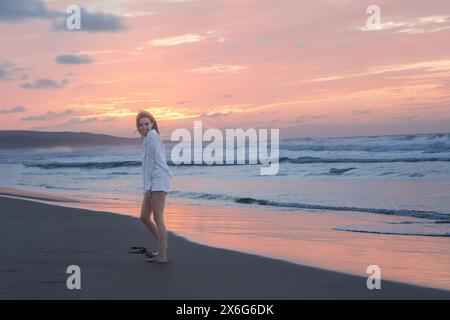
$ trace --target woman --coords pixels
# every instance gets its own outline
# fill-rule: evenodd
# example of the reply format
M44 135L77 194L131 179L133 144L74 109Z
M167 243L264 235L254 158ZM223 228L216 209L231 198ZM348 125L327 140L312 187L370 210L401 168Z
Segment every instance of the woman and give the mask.
M146 111L138 112L136 119L136 126L143 142L143 159L142 163L143 173L143 199L140 220L147 228L158 244L159 250L148 254L151 258L151 261L157 263L164 263L168 262L167 253L167 233L163 215L164 211L166 195L169 191L169 184L172 174L167 164L165 154L165 148L162 140L159 135L159 131L157 123L154 117ZM151 217L153 212L153 220Z

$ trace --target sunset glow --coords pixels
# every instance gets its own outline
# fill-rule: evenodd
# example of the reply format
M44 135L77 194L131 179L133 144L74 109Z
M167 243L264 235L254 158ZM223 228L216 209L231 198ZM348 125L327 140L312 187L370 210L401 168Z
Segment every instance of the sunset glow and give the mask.
M192 128L193 120L203 120L205 127L227 128L265 127L280 128L280 137L334 136L444 132L450 131L450 2L445 0L421 0L376 1L381 10L381 25L379 30L369 30L366 26L368 1L353 0L281 1L194 0L190 1L154 0L77 1L88 22L78 31L65 30L61 26L66 16L66 8L74 2L65 0L37 1L37 6L29 12L21 12L17 1L1 1L0 24L0 117L2 130L81 131L131 137L134 131L134 117L140 109L148 110L158 119L162 135L167 139L175 128Z

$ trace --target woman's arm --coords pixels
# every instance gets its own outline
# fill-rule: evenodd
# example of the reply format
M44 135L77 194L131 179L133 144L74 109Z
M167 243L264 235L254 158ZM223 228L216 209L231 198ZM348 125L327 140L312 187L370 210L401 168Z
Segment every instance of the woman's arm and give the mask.
M152 129L145 138L146 139L145 144L144 170L144 191L147 191L151 189L151 177L152 177L155 165L156 157L157 150L156 149L157 137L154 136L158 134Z

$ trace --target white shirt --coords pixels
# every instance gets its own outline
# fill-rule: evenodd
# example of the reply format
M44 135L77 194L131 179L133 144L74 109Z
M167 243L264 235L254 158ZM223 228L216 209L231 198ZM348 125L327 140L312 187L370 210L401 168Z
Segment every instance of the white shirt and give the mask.
M162 140L158 134L155 129L151 129L143 140L143 156L142 160L143 178L143 192L150 190L152 186L152 182L155 179L165 179L169 180L172 174L167 164L165 153L165 147Z

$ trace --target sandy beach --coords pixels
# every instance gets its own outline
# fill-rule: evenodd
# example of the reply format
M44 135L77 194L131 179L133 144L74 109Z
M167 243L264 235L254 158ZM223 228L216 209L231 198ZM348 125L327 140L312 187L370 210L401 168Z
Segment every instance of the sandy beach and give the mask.
M154 250L152 239L137 218L117 214L51 205L28 200L0 197L0 255L0 299L7 299L450 299L450 291L427 288L382 280L382 290L367 290L365 278L296 264L280 260L202 245L192 242L169 232L169 252L170 262L166 264L152 264L143 255L130 253L130 246L144 246ZM66 268L70 265L78 265L81 269L81 290L68 290L66 286L67 275Z
M194 0L108 1L0 0L0 122L0 300L63 300L143 299L148 316L155 314L147 300L218 300L290 300L300 317L305 314L297 300L366 300L450 299L450 41L450 0L400 0L375 3L345 0L301 1L198 1ZM354 308L339 311L333 308L321 308L346 317ZM146 219L153 210L155 226ZM81 289L69 286L81 282Z

